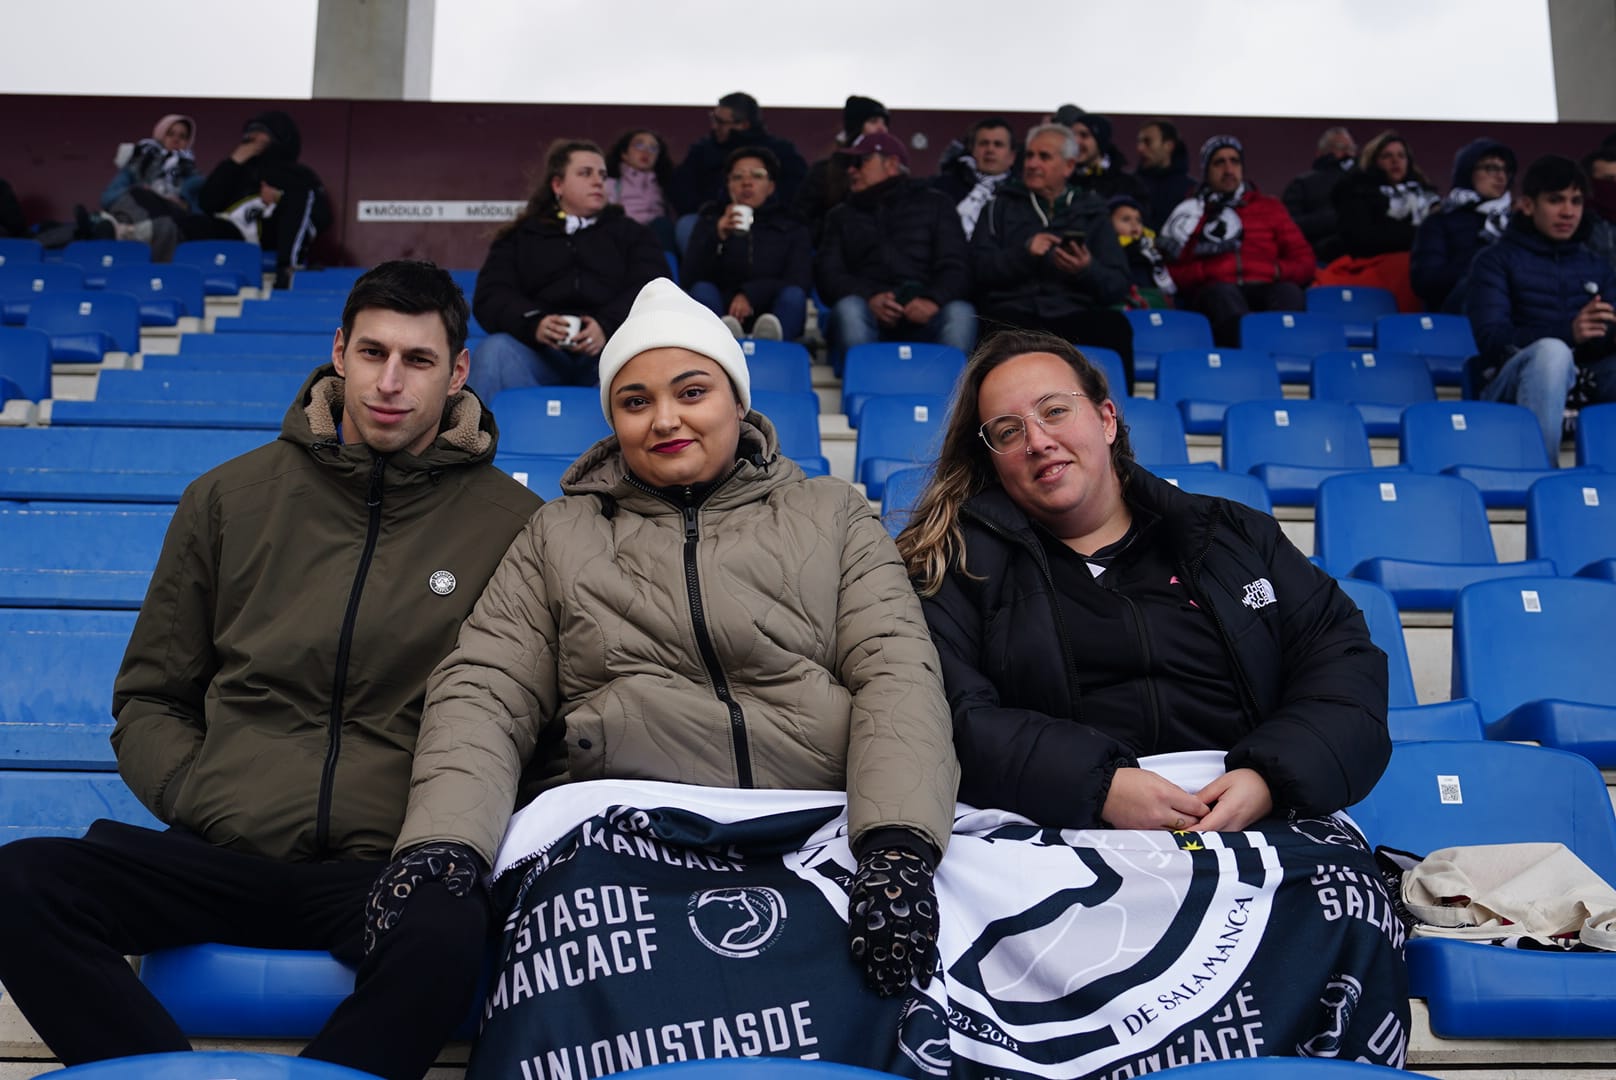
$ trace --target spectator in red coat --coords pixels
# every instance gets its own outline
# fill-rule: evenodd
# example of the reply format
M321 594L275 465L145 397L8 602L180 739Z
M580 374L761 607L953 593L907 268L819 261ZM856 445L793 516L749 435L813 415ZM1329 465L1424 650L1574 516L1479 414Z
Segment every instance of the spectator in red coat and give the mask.
M1305 306L1304 290L1314 277L1315 259L1312 249L1278 198L1259 193L1243 176L1243 144L1232 135L1216 135L1204 142L1201 151L1202 182L1196 193L1178 205L1164 224L1156 243L1170 261L1169 270L1179 290L1180 307L1202 312L1211 320L1215 342L1226 347L1238 346L1240 318L1251 311L1302 310Z

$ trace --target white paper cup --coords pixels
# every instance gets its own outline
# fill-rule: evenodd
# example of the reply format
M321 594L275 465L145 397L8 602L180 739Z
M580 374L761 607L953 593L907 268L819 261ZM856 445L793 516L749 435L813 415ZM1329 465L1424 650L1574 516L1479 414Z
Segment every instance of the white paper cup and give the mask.
M748 232L752 226L754 219L754 208L741 204L735 204L734 213L736 219L733 229L738 232Z
M582 317L571 315L561 316L567 327L567 334L559 344L563 345L571 345L574 341L582 326Z

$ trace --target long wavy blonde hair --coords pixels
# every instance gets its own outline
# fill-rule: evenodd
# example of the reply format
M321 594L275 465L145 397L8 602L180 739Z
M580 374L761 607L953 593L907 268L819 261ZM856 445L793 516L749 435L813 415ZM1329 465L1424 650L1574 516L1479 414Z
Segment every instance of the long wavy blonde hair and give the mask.
M982 421L977 404L980 388L988 373L1008 361L1029 353L1051 353L1072 367L1085 394L1096 406L1111 397L1104 373L1064 339L1042 332L1006 329L987 338L975 349L956 387L938 458L926 485L896 543L920 596L935 595L952 564L967 574L959 512L964 503L979 492L999 484L989 450L978 434ZM1117 435L1110 447L1112 467L1125 484L1134 461L1127 428L1119 412Z

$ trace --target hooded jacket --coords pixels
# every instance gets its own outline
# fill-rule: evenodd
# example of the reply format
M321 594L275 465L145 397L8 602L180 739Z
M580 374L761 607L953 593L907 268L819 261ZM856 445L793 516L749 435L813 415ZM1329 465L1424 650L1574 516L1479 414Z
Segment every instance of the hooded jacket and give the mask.
M745 232L732 232L728 241L720 241L716 227L728 204L717 202L705 206L691 234L681 267L681 283L687 290L697 282L708 281L718 285L725 304L742 291L756 311L770 311L783 288L795 286L806 294L812 292L812 241L809 228L783 207L778 199L772 198L755 212L753 227Z
M323 184L312 170L300 164L301 136L296 124L286 112L272 110L251 117L244 128L259 125L268 130L272 140L262 152L241 164L227 156L209 173L197 196L198 205L204 213L217 214L228 210L243 199L258 195L260 182L269 182L272 186L286 190L300 191L305 189L319 191L324 202Z
M1385 173L1376 166L1351 170L1333 187L1331 195L1337 218L1338 234L1344 253L1354 258L1370 258L1385 254L1407 252L1412 249L1417 226L1411 218L1395 219L1389 216L1389 199L1381 189L1390 182ZM1411 158L1407 182L1422 185L1430 201L1434 203L1437 197L1434 190L1420 183Z
M964 233L954 204L924 181L900 176L853 194L830 211L815 262L815 280L822 298L829 306L850 295L866 298L913 281L920 285L919 295L941 306L953 301L966 299L971 287Z
M1591 215L1585 212L1579 230L1565 241L1552 240L1537 229L1529 217L1517 212L1499 240L1474 256L1463 310L1470 320L1478 348L1479 390L1517 350L1543 338L1556 338L1572 345L1572 322L1590 299L1589 284L1604 298L1616 297L1616 273L1608 262L1583 243L1592 226ZM1609 353L1610 349L1601 338L1578 349L1579 358Z
M608 338L625 319L640 288L669 271L663 251L651 230L627 217L621 206L608 205L597 214L595 224L568 235L562 218L536 214L522 220L494 240L477 277L472 306L477 322L491 333L504 332L531 346L539 320L550 313L594 317Z
M1203 666L1225 659L1238 709L1198 730L1175 730L1149 706L1098 716L1085 709L1085 696L1120 673L1095 670L1088 657L1103 638L1138 641L1145 666L1178 663L1177 656L1151 661L1152 642L1133 603L1132 627L1109 621L1070 622L1036 528L1000 487L971 498L961 510L966 572L951 570L938 593L922 602L942 663L962 769L961 800L1021 812L1043 826L1097 828L1114 771L1148 754L1185 749L1224 749L1226 769L1254 768L1265 778L1278 812L1329 813L1367 796L1388 761L1386 656L1372 644L1362 615L1335 583L1291 546L1272 517L1225 500L1184 493L1136 466L1123 492L1137 520L1149 522L1138 543L1164 549L1190 604L1182 618L1210 617L1222 655L1194 657ZM1145 676L1122 675L1153 703L1160 699ZM1093 587L1111 589L1103 575Z
M704 493L677 494L650 488L628 474L614 435L594 445L562 478L563 498L547 504L513 545L449 655L432 675L401 849L428 840L459 840L491 858L517 796L519 772L529 762L523 796L572 780L641 778L712 786L846 790L853 843L872 829L904 828L942 852L950 833L958 775L934 646L896 550L862 495L834 478L809 478L779 452L772 424L753 411L741 426L741 455L732 471ZM481 789L468 798L472 776Z
M328 364L313 373L286 415L279 439L206 473L187 488L177 508L115 684L113 742L121 774L135 795L160 819L232 850L290 862L388 858L403 817L427 671L451 648L461 622L539 499L492 466L498 428L472 393L451 397L443 430L425 453L376 456L364 443L342 444L337 435L344 383Z
M1413 289L1432 311L1459 310L1463 295L1454 297L1454 304L1446 303L1465 276L1476 253L1494 240L1486 233L1487 215L1478 209L1479 201L1460 206L1448 206L1425 220L1418 228L1411 253L1410 278ZM1480 138L1463 147L1456 156L1450 191L1473 191L1473 174L1477 163L1485 156L1497 156L1505 161L1512 182L1516 171L1516 157L1510 149L1494 139Z
M1125 300L1130 282L1125 256L1113 230L1104 199L1075 187L1067 187L1047 209L1018 177L1002 184L978 219L970 250L977 305L987 316L1036 322L1114 306ZM1027 248L1028 241L1038 232L1062 233L1076 230L1085 232L1092 262L1075 277L1056 269L1050 256L1034 257Z
M1254 184L1247 183L1245 194L1233 208L1240 219L1242 240L1238 248L1206 256L1196 253L1200 231L1205 221L1197 224L1195 234L1168 268L1175 282L1185 293L1210 283L1255 284L1288 281L1304 287L1314 279L1316 265L1314 252L1279 200L1260 192Z

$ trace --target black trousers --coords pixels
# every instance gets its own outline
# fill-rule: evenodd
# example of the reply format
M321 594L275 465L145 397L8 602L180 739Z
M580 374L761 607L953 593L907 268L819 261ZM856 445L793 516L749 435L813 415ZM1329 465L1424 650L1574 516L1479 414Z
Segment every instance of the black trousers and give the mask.
M1196 289L1186 306L1207 316L1211 324L1215 344L1227 348L1238 348L1240 343L1240 319L1246 314L1256 311L1301 311L1305 309L1305 294L1302 287L1287 281L1238 285L1222 282L1209 284Z
M302 1054L390 1078L419 1080L471 1006L486 950L489 916L485 898L454 898L438 883L419 889L399 922L368 957L362 957L363 907L383 862L286 863L225 850L180 831L160 832L99 820L83 839L31 838L0 847L0 982L47 1045L67 1066L111 1057L192 1049L179 1027L133 972L124 956L206 941L261 948L324 949L358 967L354 993L340 1005Z
M1133 330L1124 312L1108 309L1076 312L1057 317L1034 316L1026 312L1003 309L985 309L980 316L979 341L996 330L1011 328L1046 331L1078 346L1089 345L1106 348L1118 353L1122 360L1128 384L1126 388L1113 388L1113 393L1132 393L1134 378Z

